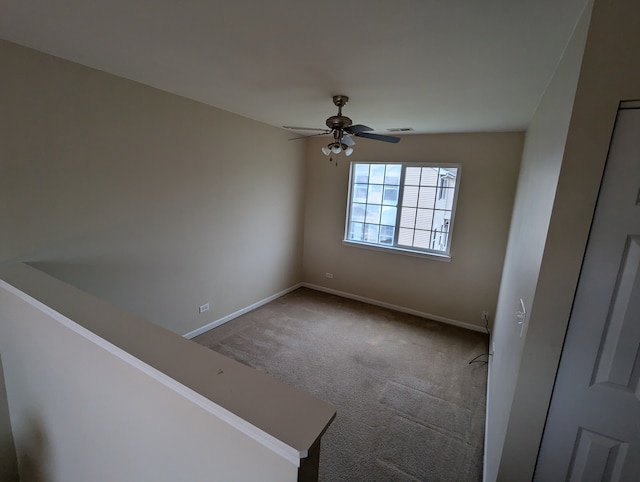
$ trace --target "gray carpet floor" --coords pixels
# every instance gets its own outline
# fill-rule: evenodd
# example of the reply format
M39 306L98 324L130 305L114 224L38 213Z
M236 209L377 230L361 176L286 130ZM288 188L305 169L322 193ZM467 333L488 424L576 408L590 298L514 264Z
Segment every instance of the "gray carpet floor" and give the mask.
M333 404L337 410L336 418L321 440L320 481L480 481L482 477L482 462L487 368L485 363L467 363L474 357L487 351L488 339L486 335L305 288L301 288L197 337L194 341L312 394Z

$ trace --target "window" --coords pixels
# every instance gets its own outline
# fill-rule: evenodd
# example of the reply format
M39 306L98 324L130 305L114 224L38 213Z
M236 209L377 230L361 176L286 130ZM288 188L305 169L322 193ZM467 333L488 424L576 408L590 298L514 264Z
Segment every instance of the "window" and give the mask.
M454 165L415 164L401 163L367 163L353 162L351 166L349 197L345 237L345 242L370 245L379 247L426 254L449 255L452 227L460 168Z

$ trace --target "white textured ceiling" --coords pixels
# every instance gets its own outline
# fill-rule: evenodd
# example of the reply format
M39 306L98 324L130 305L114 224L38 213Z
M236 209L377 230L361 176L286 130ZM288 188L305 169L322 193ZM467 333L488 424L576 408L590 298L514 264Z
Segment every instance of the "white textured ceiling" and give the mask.
M352 98L343 111L357 123L365 124L384 134L387 128L412 127L417 132L446 132L518 130L526 128L568 41L586 0L325 0L321 1L291 0L0 0L0 38L4 39L234 112L276 126L286 125L323 127L325 118L336 113L330 96L342 93Z

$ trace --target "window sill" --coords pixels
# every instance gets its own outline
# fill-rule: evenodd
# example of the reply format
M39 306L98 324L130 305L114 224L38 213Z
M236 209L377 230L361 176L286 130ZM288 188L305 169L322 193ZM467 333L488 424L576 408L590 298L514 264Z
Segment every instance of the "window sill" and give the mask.
M447 262L451 262L451 256L446 254L439 254L428 252L417 251L395 247L385 247L347 240L342 240L342 245L347 246L385 252L403 255L430 259L438 261Z

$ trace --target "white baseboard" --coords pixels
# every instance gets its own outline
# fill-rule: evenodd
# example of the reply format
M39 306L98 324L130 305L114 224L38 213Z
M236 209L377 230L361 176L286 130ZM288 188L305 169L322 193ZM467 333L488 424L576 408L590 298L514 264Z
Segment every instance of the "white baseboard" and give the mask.
M184 338L191 339L253 310L282 296L301 287L305 287L320 291L382 307L436 321L452 325L479 332L485 332L484 327L439 316L368 298L357 295L328 288L308 283L302 282L288 288L224 317L213 321L201 327L182 335Z
M201 327L182 335L184 338L191 339L197 336L236 318L253 310L303 286L302 282L288 288L266 298L217 320L215 320Z
M364 297L357 295L303 282L301 286L339 296L390 309L424 318L452 325L479 332L486 332L484 327L427 313L380 301Z

